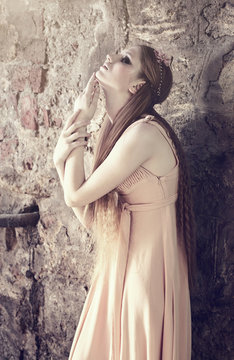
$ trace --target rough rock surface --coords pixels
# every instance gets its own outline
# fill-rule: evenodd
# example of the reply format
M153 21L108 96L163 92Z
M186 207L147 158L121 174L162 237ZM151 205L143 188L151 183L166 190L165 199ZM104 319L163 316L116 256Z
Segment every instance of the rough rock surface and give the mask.
M136 43L150 44L156 48L161 48L169 55L173 56L174 86L169 99L156 109L173 125L185 148L191 171L197 224L197 237L198 281L196 293L192 295L193 343L193 360L231 360L233 348L230 311L231 296L233 212L232 193L233 175L231 161L233 150L231 143L233 120L234 81L231 75L234 71L233 37L234 33L234 7L230 1L186 0L121 0L117 1L93 0L2 0L0 4L0 182L0 214L16 214L39 212L40 219L36 226L29 222L27 227L0 227L1 260L0 329L0 360L67 359L72 340L89 286L89 273L92 262L92 240L76 218L71 209L65 205L61 186L52 161L52 154L63 123L72 110L73 103L80 90L84 87L90 75L103 61L107 52L118 50ZM101 97L93 129L97 128L102 118ZM87 169L91 158L91 152L86 155Z

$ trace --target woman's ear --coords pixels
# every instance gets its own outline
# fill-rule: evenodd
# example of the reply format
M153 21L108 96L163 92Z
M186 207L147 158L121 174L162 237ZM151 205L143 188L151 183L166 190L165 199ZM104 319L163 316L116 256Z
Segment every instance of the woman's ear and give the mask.
M138 80L131 84L129 88L129 92L133 94L135 94L146 82L147 81L140 79L142 80Z

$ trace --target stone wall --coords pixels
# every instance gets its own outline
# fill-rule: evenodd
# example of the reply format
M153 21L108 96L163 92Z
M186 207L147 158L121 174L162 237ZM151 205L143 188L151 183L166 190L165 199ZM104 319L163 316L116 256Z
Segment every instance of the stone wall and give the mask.
M187 0L121 0L117 1L95 0L0 0L0 82L0 203L1 291L0 298L1 360L67 359L72 340L89 286L89 270L92 263L93 245L90 236L79 223L71 209L65 205L62 189L52 161L53 151L64 121L71 112L74 101L79 92L85 85L90 75L104 60L107 52L121 49L137 43L150 44L156 48L160 48L173 57L174 86L169 99L156 109L173 125L185 148L191 171L197 224L197 237L198 281L196 293L192 295L193 341L193 360L231 360L231 319L230 315L232 262L231 257L233 228L232 217L232 184L233 176L231 162L233 151L231 144L233 113L234 83L231 75L234 71L233 26L234 8L230 1ZM96 116L97 124L102 118L102 96ZM87 172L91 157L91 152L86 155ZM41 217L35 226L35 214Z

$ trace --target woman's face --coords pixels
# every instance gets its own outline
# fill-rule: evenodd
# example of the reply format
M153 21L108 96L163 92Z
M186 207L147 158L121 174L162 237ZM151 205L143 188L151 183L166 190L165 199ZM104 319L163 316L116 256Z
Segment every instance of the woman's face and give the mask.
M141 50L139 46L135 46L128 49L124 50L119 54L113 54L107 55L105 62L96 73L96 77L99 81L100 85L105 89L111 88L116 90L120 92L127 92L131 84L135 81L140 78L141 69L140 54Z

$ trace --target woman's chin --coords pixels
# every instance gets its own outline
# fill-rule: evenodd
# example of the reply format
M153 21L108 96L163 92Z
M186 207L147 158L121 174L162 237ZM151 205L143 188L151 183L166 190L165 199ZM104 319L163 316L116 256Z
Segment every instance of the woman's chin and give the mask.
M95 74L97 80L100 86L103 87L105 86L105 82L102 81L102 77L100 76L98 75L100 75L98 70Z
M95 75L97 79L98 80L99 80L100 74L100 69L98 69L95 73Z
M96 70L95 76L101 86L101 78L99 70L97 72Z

